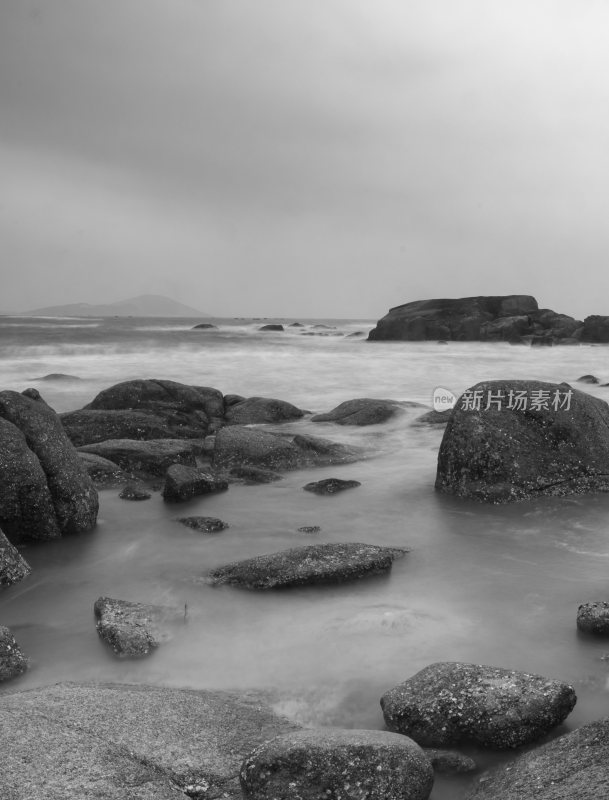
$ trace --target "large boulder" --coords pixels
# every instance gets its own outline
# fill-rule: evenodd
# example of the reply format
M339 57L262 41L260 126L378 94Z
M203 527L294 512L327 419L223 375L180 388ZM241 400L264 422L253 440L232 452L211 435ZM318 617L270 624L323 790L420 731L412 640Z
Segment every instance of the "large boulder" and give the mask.
M427 666L412 677L384 694L380 702L388 729L408 735L424 747L449 747L463 743L471 743L484 747L499 749L515 748L539 739L563 721L574 707L576 700L574 689L567 684L537 675L489 666L454 662L441 662Z
M452 411L439 451L435 489L454 495L494 502L520 500L541 495L560 495L609 490L609 406L604 401L572 388L568 385L530 381L493 381L476 384L463 394Z
M279 736L259 746L243 762L240 772L241 785L246 798L250 800L318 800L325 797L339 800L387 800L394 797L403 800L428 800L433 784L433 771L429 761L420 747L406 737L382 731L325 728L292 732Z
M225 420L227 424L247 425L253 424L281 422L299 419L304 415L304 411L288 402L271 398L257 397L251 397L229 406L225 413Z
M21 650L10 629L4 626L0 626L0 682L14 678L22 674L28 668L28 660Z
M312 417L312 422L334 422L341 425L363 426L382 423L402 412L404 408L396 401L378 399L358 398L341 403L329 412Z
M264 695L252 692L201 691L133 685L76 684L72 683L3 694L0 698L0 729L2 733L2 756L0 760L0 784L5 800L82 800L87 797L108 800L175 800L211 798L242 800L238 771L243 760L257 745L270 738L294 730L296 726L274 713Z
M585 318L583 324L583 328L581 336L582 341L588 342L605 343L609 343L609 316L592 315Z
M163 497L166 502L180 502L191 499L194 497L228 489L228 484L226 480L221 479L195 468L186 466L182 464L174 464L167 470L163 492Z
M115 439L126 439L145 440L187 438L201 438L207 432L207 426L199 424L195 425L183 423L178 425L171 424L167 419L151 412L124 410L85 409L61 414L62 424L75 447Z
M177 622L185 623L185 611L155 605L139 603L106 597L101 597L94 603L94 613L97 621L96 628L99 635L112 649L116 655L123 657L141 657L149 654L162 643L171 639L171 625Z
M91 480L66 434L57 415L44 401L35 389L28 389L22 394L11 391L0 392L0 458L4 467L0 481L0 524L8 537L51 538L64 534L83 532L95 527L98 508L98 496Z
M250 589L271 589L325 583L338 583L388 571L395 559L404 555L408 550L358 543L314 545L294 548L225 565L212 570L208 577L209 582L216 585L228 584Z
M168 439L145 441L124 439L120 440L111 440L83 446L78 448L78 452L96 455L111 461L124 470L146 476L164 476L168 468L174 464L182 464L192 467L196 467L196 456L202 453L203 447L201 440L175 439Z
M0 586L7 586L15 584L30 574L31 568L13 544L12 545L0 529Z
M583 632L598 635L609 636L609 602L605 601L583 603L578 607L577 616L577 628Z
M608 796L609 778L609 718L590 723L521 756L509 764L482 774L475 782L472 789L466 794L466 800L575 800L599 800Z

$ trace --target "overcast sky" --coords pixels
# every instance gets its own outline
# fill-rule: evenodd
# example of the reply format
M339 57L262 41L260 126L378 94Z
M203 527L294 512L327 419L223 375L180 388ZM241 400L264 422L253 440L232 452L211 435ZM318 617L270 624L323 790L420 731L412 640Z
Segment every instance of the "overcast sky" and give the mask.
M3 0L0 4L0 261L3 278L0 309L15 310L66 302L109 302L142 293L161 293L216 315L285 315L379 317L391 306L417 299L512 293L534 293L541 305L576 316L609 312L609 5L603 0L189 0Z

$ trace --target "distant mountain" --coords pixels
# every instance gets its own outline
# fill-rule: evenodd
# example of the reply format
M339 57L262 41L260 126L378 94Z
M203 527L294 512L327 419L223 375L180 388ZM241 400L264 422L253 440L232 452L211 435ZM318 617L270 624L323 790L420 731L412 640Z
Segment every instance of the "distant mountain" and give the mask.
M109 304L97 304L79 303L51 306L21 312L20 316L62 316L85 317L123 316L160 317L205 317L210 315L161 295L142 295Z

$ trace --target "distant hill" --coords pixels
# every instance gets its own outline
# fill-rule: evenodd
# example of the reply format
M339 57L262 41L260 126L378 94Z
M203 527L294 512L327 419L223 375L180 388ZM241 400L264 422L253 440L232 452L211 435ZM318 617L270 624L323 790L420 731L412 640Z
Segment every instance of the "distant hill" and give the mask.
M161 317L205 317L210 315L161 295L142 295L108 304L101 304L77 303L44 307L22 312L20 316L62 316L85 317L122 316Z

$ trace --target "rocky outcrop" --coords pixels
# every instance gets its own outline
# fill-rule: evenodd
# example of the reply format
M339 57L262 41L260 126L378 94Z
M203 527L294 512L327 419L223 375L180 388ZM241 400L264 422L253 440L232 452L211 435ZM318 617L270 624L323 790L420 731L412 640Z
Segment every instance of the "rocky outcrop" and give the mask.
M201 438L207 432L207 426L182 423L178 425L171 424L158 414L137 411L121 410L85 409L61 414L61 421L71 441L76 447L116 439L150 440L184 438Z
M179 518L181 519L177 520L187 527L202 533L218 533L228 528L228 524L220 519L212 517L197 516Z
M258 397L251 397L230 405L225 411L225 423L232 425L243 425L280 422L298 419L304 415L304 411L285 401L270 398Z
M94 603L94 613L97 620L96 627L98 634L112 649L116 655L123 657L141 657L149 654L162 643L171 640L171 625L177 623L183 624L185 620L185 612L181 610L105 597L101 597Z
M91 453L79 452L78 454L82 464L96 486L105 488L123 484L128 478L128 474L115 463L106 458Z
M360 398L343 402L329 412L312 417L312 422L334 422L341 425L363 426L382 423L390 419L404 410L397 401Z
M499 749L515 748L539 739L563 721L575 705L576 697L572 686L537 675L488 666L453 662L442 662L428 666L409 679L383 695L381 703L386 724L389 729L409 736L421 745L428 747L449 747L463 743L471 743L484 747Z
M588 633L605 636L609 635L609 602L602 601L581 604L578 609L577 614L577 628L583 632Z
M68 439L57 415L42 399L36 389L28 389L22 394L11 391L0 392L0 463L2 467L0 479L0 524L9 539L28 538L53 538L64 534L85 532L95 526L98 508L97 493L73 446Z
M180 502L188 500L194 497L228 489L228 482L195 468L179 464L174 464L166 472L162 498L167 502Z
M210 572L208 578L210 583L217 585L228 584L250 589L271 589L323 583L338 583L388 571L391 567L394 559L403 556L407 551L401 548L392 548L356 543L325 544L294 548L221 566Z
M377 324L368 336L368 340L407 340L412 341L433 340L480 341L526 341L534 337L548 339L549 343L559 343L563 340L584 338L585 324L566 315L557 313L549 309L540 309L534 297L525 295L482 296L453 299L438 299L412 302L392 308Z
M258 328L259 331L272 332L283 332L285 327L281 324L267 324Z
M428 800L433 784L433 771L421 748L406 737L382 731L323 728L284 734L259 746L243 762L240 772L241 787L248 800L276 800L280 798L311 800L328 797L337 800L354 800L359 797L368 800L386 800L391 797L406 800Z
M81 800L94 797L106 800L182 800L186 796L199 800L203 797L242 800L239 772L242 761L256 746L267 740L298 727L272 712L265 696L259 693L185 690L138 685L75 684L71 683L5 694L0 699L0 728L3 732L0 780L3 796L12 800Z
M176 439L169 439L142 441L123 439L105 441L80 447L77 452L96 455L111 461L126 471L136 473L143 476L164 476L169 467L175 464L182 464L192 467L196 467L196 456L202 453L203 447L201 440Z
M572 388L567 384L556 384L533 381L492 381L477 384L462 395L452 412L439 451L435 489L454 495L492 502L520 500L541 495L563 495L609 490L609 406L604 401Z
M574 800L599 800L606 797L609 784L609 719L603 719L586 725L519 757L509 764L482 774L475 782L473 787L466 795L466 800Z
M320 495L332 495L347 489L354 488L361 486L361 482L354 480L346 480L335 478L329 478L307 484L302 488L306 491Z
M581 337L582 341L586 342L603 343L609 343L609 316L592 315L585 318L583 324L583 329Z
M229 475L230 479L236 479L248 485L264 484L274 482L282 479L282 476L274 471L258 467L243 465L230 468Z
M19 676L28 668L28 660L21 650L9 628L0 625L0 682L8 680Z
M2 531L0 529L0 586L10 586L22 580L30 574L31 568L14 545L11 544Z

